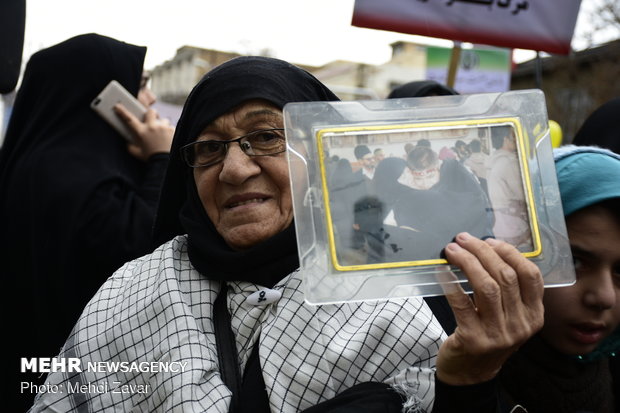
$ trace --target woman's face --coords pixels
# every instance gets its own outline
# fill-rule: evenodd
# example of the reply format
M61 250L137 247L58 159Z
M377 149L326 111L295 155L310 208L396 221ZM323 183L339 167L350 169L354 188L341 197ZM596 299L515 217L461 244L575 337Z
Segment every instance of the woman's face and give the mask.
M229 144L227 153L223 161L211 166L194 169L194 177L200 199L207 214L218 232L230 247L236 250L246 249L271 237L287 228L293 220L293 210L289 179L288 166L285 153L269 156L250 157L244 153L238 143ZM216 119L205 128L197 140L231 140L257 130L283 127L282 111L265 100L250 100Z
M607 209L595 205L575 212L567 218L567 228L576 270L577 280L573 286L546 289L544 297L545 315L545 324L540 334L548 343L561 352L568 355L584 355L594 350L602 340L613 332L620 325L620 224Z
M143 73L141 80L140 87L137 98L139 102L143 104L146 108L150 108L157 100L155 94L151 90L148 85L150 77L149 73Z

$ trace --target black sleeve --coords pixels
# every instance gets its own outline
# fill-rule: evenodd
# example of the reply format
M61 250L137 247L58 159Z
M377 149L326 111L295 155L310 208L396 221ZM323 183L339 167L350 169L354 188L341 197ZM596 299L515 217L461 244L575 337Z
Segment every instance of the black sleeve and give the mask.
M434 316L437 318L444 330L448 336L452 334L456 328L457 324L453 311L448 302L446 297L444 295L440 296L429 296L423 298L432 311Z
M365 382L348 389L331 399L305 410L304 413L401 413L405 397L397 392L389 385L377 382ZM496 379L475 385L461 386L453 386L443 383L436 379L435 400L432 413L500 413Z
M403 404L405 399L389 385L377 382L365 382L354 386L344 391L333 398L303 411L305 413L401 413Z
M432 413L451 413L455 412L462 413L495 413L499 412L499 402L498 385L495 379L475 385L457 386L453 386L442 382L435 376L435 399Z
M84 258L93 265L97 265L110 274L127 261L152 251L152 228L160 191L168 161L168 154L155 154L147 162L143 179L138 187L133 187L123 180L112 178L103 182L95 189L81 209L77 225L77 235L76 240Z
M449 190L459 192L481 191L480 186L474 174L468 170L459 162L455 160L445 160L440 167L440 175L441 179L439 185L445 190Z
M157 153L150 157L147 162L147 168L144 180L139 192L147 201L156 203L158 201L159 195L164 178L169 159L169 153Z

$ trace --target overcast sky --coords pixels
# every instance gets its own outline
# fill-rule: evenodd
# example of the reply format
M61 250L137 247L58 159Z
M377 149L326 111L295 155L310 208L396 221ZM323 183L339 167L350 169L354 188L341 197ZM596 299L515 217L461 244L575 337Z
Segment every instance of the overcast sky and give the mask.
M381 64L389 60L391 52L390 43L400 40L450 47L450 41L354 27L350 24L355 0L176 0L168 1L146 0L26 0L27 7L26 28L24 43L24 64L32 53L79 34L95 32L131 43L148 47L145 68L150 69L174 57L176 50L185 45L254 55L268 48L274 56L294 63L320 65L339 59L375 64ZM515 55L518 60L532 58L532 52L520 52ZM577 24L577 34L583 24L581 16ZM586 3L597 0L583 0L582 11Z

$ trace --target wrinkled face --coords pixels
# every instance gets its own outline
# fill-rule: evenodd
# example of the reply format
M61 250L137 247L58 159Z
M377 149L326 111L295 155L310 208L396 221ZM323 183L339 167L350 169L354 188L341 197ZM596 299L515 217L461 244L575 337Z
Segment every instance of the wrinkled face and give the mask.
M208 216L219 233L230 247L236 250L246 249L264 241L287 228L293 220L293 211L289 179L288 166L285 153L275 155L251 157L244 153L237 142L229 145L227 154L223 161L212 166L194 168L194 177L200 199ZM205 128L197 140L230 140L257 130L276 128L283 128L282 111L264 100L249 100L216 119Z
M607 209L595 205L575 212L567 218L567 228L576 270L577 279L575 284L569 287L549 288L545 290L544 300L545 312L545 324L540 334L548 343L561 352L568 355L584 355L594 350L601 341L615 330L620 323L620 224Z

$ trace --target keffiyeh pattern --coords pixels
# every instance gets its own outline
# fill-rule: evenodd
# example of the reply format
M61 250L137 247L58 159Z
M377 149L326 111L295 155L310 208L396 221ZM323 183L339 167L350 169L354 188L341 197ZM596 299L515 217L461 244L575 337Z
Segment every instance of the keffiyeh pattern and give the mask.
M186 236L179 236L148 255L128 263L109 278L86 308L59 356L80 358L82 372L50 373L45 385L58 391L40 393L31 411L95 412L114 411L130 411L227 412L231 394L220 378L212 317L214 303L221 283L208 279L193 268L187 256ZM304 302L301 275L295 271L272 288L283 293L280 299L265 306L248 303L247 297L263 287L247 282L229 283L227 300L242 371L254 345L258 340L260 361L272 411L297 412L328 399L358 383L370 381L384 382L399 388L413 389L422 409L429 412L433 399L433 382L435 358L444 333L422 299L414 299L311 306ZM181 372L94 372L87 369L87 362L178 362L184 366ZM76 383L95 386L108 383L108 391L68 392Z

